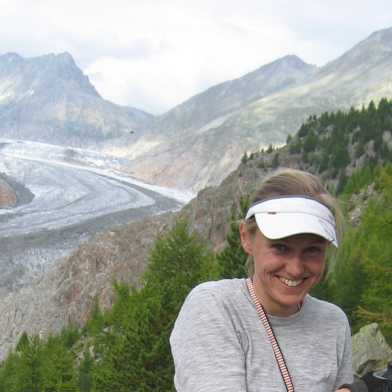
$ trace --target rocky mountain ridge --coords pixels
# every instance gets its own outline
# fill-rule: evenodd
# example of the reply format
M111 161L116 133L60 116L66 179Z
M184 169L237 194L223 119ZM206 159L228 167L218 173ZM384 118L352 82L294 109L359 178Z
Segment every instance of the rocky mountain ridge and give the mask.
M141 131L151 121L152 116L140 110L116 105L103 99L94 88L87 77L77 66L69 53L52 54L31 58L24 58L14 53L8 53L0 56L0 137L30 140L75 146L95 146L103 141L113 138L128 138L131 132Z
M156 126L159 132L163 133L167 136L175 132L187 130L197 130L211 122L213 120L241 108L250 102L254 101L268 95L276 93L289 87L303 82L308 79L317 71L317 67L312 65L307 64L295 55L287 55L261 67L239 78L221 83L211 87L205 91L192 97L183 103L170 110L166 113L156 118Z
M244 152L254 152L271 144L280 145L285 142L287 135L292 134L308 116L340 109L347 109L351 106L359 107L367 102L392 95L392 84L389 70L392 65L391 29L384 29L374 33L335 60L320 68L305 63L294 55L286 56L262 67L239 78L219 84L191 98L160 116L154 117L136 109L120 107L102 99L69 54L48 55L26 60L13 52L0 57L0 135L4 137L19 138L100 149L110 154L123 156L132 160L127 170L133 175L152 183L196 191L210 185L217 185L232 171L237 167Z
M371 101L392 96L392 85L389 71L392 65L391 29L385 29L374 33L337 59L316 70L312 70L308 77L299 82L276 91L272 91L224 116L218 115L208 123L194 130L177 126L174 119L169 129L179 129L166 138L161 137L158 143L136 158L131 165L132 170L146 180L174 186L199 190L206 186L219 184L229 173L237 167L244 152L256 151L271 144L279 145L285 142L287 135L293 134L307 117L325 112L358 107ZM172 111L182 125L182 117L178 112L192 112L194 101L190 100ZM196 100L201 101L204 94L200 94ZM132 157L132 144L129 148ZM207 101L208 91L204 93ZM152 143L149 138L145 143Z
M121 153L132 159L130 168L134 174L150 182L181 188L199 190L208 185L216 185L231 171L237 166L244 151L254 149L254 138L252 129L245 123L239 132L226 125L234 118L238 117L244 108L251 103L268 96L301 84L310 79L317 71L317 67L305 63L295 55L288 55L264 66L237 79L219 84L193 97L154 120L154 132L145 136L134 145L124 146ZM266 138L262 143L257 142L257 147L267 145L276 139ZM144 144L148 146L143 152L140 146Z

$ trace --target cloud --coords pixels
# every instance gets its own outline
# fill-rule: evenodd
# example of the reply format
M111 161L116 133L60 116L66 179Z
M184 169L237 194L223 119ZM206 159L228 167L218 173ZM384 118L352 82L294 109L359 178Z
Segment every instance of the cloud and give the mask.
M160 113L214 84L238 77L286 54L296 54L305 61L321 65L338 56L375 30L388 26L392 3L384 0L348 0L344 2L335 0L299 0L295 2L286 0L265 1L261 0L216 0L181 1L177 0L113 0L109 2L101 0L69 0L65 2L49 0L0 0L1 13L0 20L0 52L14 51L24 56L33 56L54 52L68 51L73 55L77 64L84 70L103 97L118 103L133 106L155 113Z

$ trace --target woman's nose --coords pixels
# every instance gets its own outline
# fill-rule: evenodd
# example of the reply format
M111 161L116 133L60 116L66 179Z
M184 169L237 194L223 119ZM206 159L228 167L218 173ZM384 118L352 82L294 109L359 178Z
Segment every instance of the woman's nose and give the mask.
M287 273L293 278L301 277L304 271L304 264L302 259L300 255L295 255L292 257L287 261L286 268Z

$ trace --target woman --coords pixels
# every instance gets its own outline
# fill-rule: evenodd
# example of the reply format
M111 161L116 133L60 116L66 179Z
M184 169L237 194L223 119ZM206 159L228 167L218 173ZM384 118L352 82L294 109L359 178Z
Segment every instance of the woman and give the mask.
M356 390L353 384L350 328L345 314L336 306L307 295L312 287L319 282L324 272L326 251L331 245L338 247L337 224L339 213L337 205L316 176L301 171L286 169L264 180L244 220L240 225L241 245L252 261L250 279L234 279L203 283L191 291L183 305L174 327L170 340L175 366L175 385L178 392L216 392L221 391L246 392L273 392L281 391L326 392Z

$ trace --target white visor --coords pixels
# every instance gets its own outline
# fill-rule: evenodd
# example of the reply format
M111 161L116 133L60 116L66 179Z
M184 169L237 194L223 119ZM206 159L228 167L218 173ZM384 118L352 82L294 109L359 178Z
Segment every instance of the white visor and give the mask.
M338 248L336 229L336 223L333 215L330 209L320 202L305 196L283 196L255 203L248 211L245 220L254 216L258 227L265 237L269 239L278 239L298 234L309 233L318 235L324 238Z

